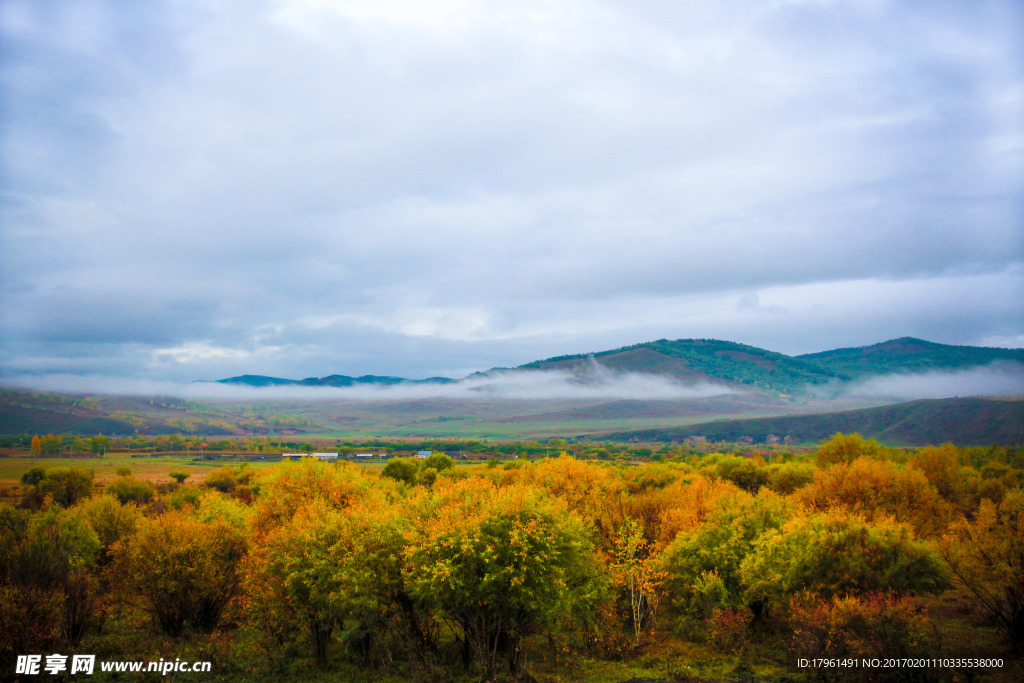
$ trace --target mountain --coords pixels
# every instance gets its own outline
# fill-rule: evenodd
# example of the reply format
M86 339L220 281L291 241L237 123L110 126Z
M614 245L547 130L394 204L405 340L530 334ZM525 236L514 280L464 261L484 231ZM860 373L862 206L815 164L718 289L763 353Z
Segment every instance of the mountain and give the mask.
M780 393L795 391L806 385L824 384L841 378L834 372L819 367L813 363L768 350L733 342L708 339L682 339L672 341L664 339L596 353L560 356L519 366L516 370L565 370L585 376L595 364L612 371L655 374L683 381L707 381L740 387L744 386Z
M695 436L702 436L713 442L735 442L746 436L758 443L764 443L769 435L788 437L795 443L817 442L828 438L838 432L859 434L886 443L907 446L919 446L949 442L960 446L997 444L1020 447L1024 442L1024 401L977 398L955 398L951 399L928 399L864 409L806 415L714 421L664 429L633 430L606 434L594 435L594 439L620 441L676 441Z
M524 364L514 368L497 368L469 376L476 381L526 371L559 371L568 373L576 383L586 385L599 385L622 373L650 374L681 382L707 382L778 395L805 395L811 390L837 386L843 382L868 376L960 370L1000 362L1024 363L1024 350L945 345L907 337L863 347L847 348L793 356L735 342L710 339L657 340L599 352L558 356ZM396 377L368 375L353 377L342 375L291 380L253 375L242 375L217 382L261 387L284 385L346 387L361 385L438 384L459 381L441 377L413 380Z
M909 337L905 337L863 347L845 348L796 356L796 358L811 363L820 368L849 378L896 373L902 374L957 370L1003 361L1024 363L1024 349L1012 349L945 345Z
M412 380L398 377L367 375L356 377L335 374L319 378L313 377L300 380L284 379L258 375L244 375L214 381L218 383L253 386L254 387L281 386L310 386L347 387L361 385L431 384L441 384L455 382L451 378L435 377L419 380Z

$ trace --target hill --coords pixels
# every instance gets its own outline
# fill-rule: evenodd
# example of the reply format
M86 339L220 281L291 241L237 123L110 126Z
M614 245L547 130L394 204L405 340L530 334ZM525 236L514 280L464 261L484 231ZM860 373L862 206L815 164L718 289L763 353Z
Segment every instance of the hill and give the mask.
M398 377L367 375L356 377L334 374L323 377L312 377L299 380L286 379L257 375L244 375L225 379L215 380L216 383L251 386L256 387L281 386L305 386L348 387L362 385L432 384L441 384L455 382L451 378L435 377L419 380L412 380Z
M623 441L677 441L700 435L711 441L737 441L745 436L763 444L769 435L788 437L795 443L816 442L830 437L837 432L850 433L854 432L892 445L917 446L950 442L960 446L997 444L1019 446L1024 444L1024 401L978 398L955 398L951 399L927 399L879 407L818 414L714 421L666 429L645 429L595 435L595 439Z
M897 373L901 374L956 370L985 365L999 361L1024 362L1024 349L1012 349L946 345L909 337L905 337L863 347L846 348L801 355L796 357L827 371L850 378Z
M813 363L775 352L734 342L708 339L691 339L669 340L664 339L602 352L555 357L522 365L516 370L564 370L584 374L595 364L613 371L655 374L685 381L710 381L780 393L796 392L806 385L824 384L842 378L833 372L819 367Z
M735 342L709 339L663 339L604 351L557 356L524 364L513 368L498 368L473 374L463 380L438 377L417 380L388 376L365 375L358 377L336 374L299 380L253 375L244 375L215 381L220 383L264 387L285 385L343 387L372 385L387 386L406 384L450 384L470 379L476 381L493 379L513 373L536 371L556 371L568 373L574 382L584 385L599 385L622 373L648 374L683 383L706 382L725 385L736 389L782 395L803 395L865 376L959 370L1004 361L1024 363L1024 350L945 345L907 337L863 347L847 348L793 356Z

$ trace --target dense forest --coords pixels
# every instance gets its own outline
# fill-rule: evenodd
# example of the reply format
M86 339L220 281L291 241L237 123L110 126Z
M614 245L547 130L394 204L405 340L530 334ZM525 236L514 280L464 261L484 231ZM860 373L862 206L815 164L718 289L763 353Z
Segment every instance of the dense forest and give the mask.
M245 464L212 469L202 478L185 468L168 471L163 483L134 476L128 466L100 490L89 467L24 460L17 503L0 505L0 658L7 676L20 655L94 652L99 659L193 660L213 663L203 680L720 680L835 679L868 680L1019 680L1024 633L1024 452L1017 448L933 446L916 449L891 449L855 434L838 434L807 453L775 452L770 463L758 452L634 451L631 457L604 458L594 447L557 444L567 455L464 464L438 451L424 459L394 458L381 467L307 460L257 469Z

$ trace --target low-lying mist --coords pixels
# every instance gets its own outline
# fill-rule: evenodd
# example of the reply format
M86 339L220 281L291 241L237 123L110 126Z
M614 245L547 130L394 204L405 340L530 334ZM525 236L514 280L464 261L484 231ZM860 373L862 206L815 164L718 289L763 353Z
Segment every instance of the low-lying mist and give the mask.
M43 392L140 396L171 396L185 399L236 401L324 400L379 401L420 399L487 400L501 399L524 400L565 399L628 399L651 400L693 399L735 393L729 386L707 382L684 383L652 374L614 372L597 365L582 372L526 370L493 371L449 383L405 383L389 385L368 384L346 387L280 385L263 387L207 382L178 383L91 375L55 375L14 377L4 381L5 386Z
M972 396L992 396L999 397L1024 396L1024 364L1009 362L997 362L986 366L954 371L907 374L894 374L867 378L844 386L842 393L847 396L870 397L904 400L963 397Z

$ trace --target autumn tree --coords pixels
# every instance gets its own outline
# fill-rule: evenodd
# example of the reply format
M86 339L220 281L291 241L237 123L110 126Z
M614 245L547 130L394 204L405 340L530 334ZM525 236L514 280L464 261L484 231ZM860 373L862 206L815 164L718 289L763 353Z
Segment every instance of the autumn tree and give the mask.
M597 564L589 534L580 517L559 501L530 486L512 485L499 489L482 479L472 478L440 488L436 516L422 524L406 553L408 568L406 583L413 597L435 608L441 616L459 627L465 656L472 656L483 665L486 679L494 676L499 661L504 659L514 674L520 669L522 639L553 627L558 618L590 608L597 591Z
M984 611L997 623L1015 650L1019 651L1024 643L1024 490L1011 490L997 506L991 500L982 500L974 520L961 519L953 524L940 543L941 552L956 582L970 592Z
M901 466L891 462L862 457L850 463L839 463L814 473L814 481L797 492L795 498L813 512L822 512L835 508L862 515L869 521L892 517L898 522L908 523L921 535L935 535L943 532L950 519L951 513L949 504L944 501L922 472L912 467Z
M874 458L878 456L881 448L877 441L864 439L859 433L847 434L837 433L818 447L816 454L818 465L823 468L840 463L851 463L855 460L862 457Z
M171 636L179 635L187 624L202 630L209 630L216 626L225 607L237 592L239 581L237 565L248 549L245 534L227 521L220 519L205 522L178 511L170 511L158 517L140 520L136 536L121 541L115 550L116 574L124 580L127 588L139 594L147 610L153 614L162 631Z
M739 574L748 598L772 604L784 604L790 596L804 591L825 597L891 592L901 594L925 592L940 592L948 586L948 576L939 559L924 545L915 539L907 526L881 521L869 525L855 517L839 513L828 513L795 517L779 528L770 530L754 542L753 551L741 563Z

